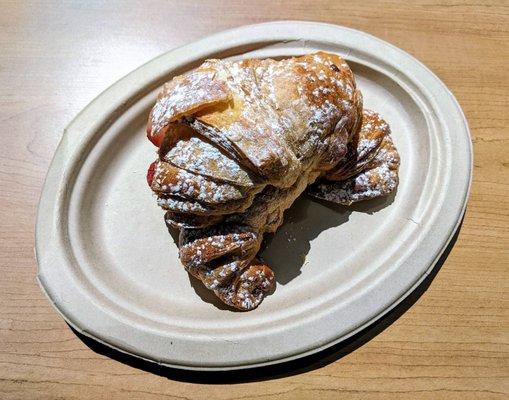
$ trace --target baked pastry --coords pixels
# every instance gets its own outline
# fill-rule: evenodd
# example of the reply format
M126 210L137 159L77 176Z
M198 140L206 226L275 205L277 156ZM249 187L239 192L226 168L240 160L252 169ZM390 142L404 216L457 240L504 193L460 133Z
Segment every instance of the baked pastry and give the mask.
M186 270L199 279L225 303L242 310L250 310L258 306L266 293L270 292L275 284L274 274L269 267L256 258L264 233L276 231L283 221L283 213L307 187L310 195L342 205L389 194L398 184L399 157L390 136L389 126L376 112L363 110L361 94L357 88L353 74L345 61L337 54L319 53L278 61L271 59L254 59L238 61L208 60L195 70L176 77L164 85L149 116L146 135L158 148L158 159L150 165L147 180L161 207L166 210L165 219L167 226L180 229L179 256Z

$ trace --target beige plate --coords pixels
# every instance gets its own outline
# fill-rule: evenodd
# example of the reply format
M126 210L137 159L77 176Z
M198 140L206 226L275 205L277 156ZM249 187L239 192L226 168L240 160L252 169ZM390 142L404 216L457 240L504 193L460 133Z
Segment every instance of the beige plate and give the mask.
M76 117L66 130L50 167L40 202L36 232L36 247L40 284L63 317L80 332L121 351L173 367L208 370L223 370L259 366L297 358L320 350L345 339L382 316L413 290L429 273L457 227L465 208L471 176L472 152L468 128L460 107L444 84L422 64L398 48L364 33L333 25L305 22L279 22L241 27L215 35L167 53L137 69L102 93ZM153 105L158 87L171 77L199 65L205 58L287 57L319 50L336 52L345 57L354 71L367 107L379 111L389 123L402 159L397 195L351 207L329 207L302 196L287 214L285 222L262 255L275 270L278 282L277 290L252 312L235 312L219 305L213 296L189 278L177 258L177 248L164 225L163 216L148 188L144 177L149 163L155 159L155 150L145 137L144 129L149 108Z

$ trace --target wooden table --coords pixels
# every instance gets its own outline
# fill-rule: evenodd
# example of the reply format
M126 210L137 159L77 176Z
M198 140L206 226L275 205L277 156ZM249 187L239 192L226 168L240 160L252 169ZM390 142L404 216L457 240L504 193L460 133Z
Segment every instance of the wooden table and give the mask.
M290 1L89 2L2 2L0 21L0 175L0 399L36 398L175 399L322 398L331 399L412 398L508 398L509 392L509 175L509 95L509 3L501 1L481 2L429 1L401 6L399 1L389 2ZM426 292L424 288L379 324L343 346L304 363L245 374L223 375L188 374L156 368L121 356L87 341L94 351L75 335L48 303L35 282L34 223L38 199L48 165L66 124L95 96L129 71L163 52L219 30L241 25L277 19L301 19L331 22L367 31L413 54L435 72L455 94L469 119L475 151L474 180L465 220L454 247ZM241 380L252 381L229 386L213 384ZM262 380L275 374L279 378Z

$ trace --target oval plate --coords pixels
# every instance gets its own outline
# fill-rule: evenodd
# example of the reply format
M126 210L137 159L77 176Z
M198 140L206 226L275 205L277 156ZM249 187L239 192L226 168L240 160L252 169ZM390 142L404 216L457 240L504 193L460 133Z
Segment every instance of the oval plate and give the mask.
M49 298L68 323L82 333L123 352L173 367L202 370L224 370L260 366L302 357L340 342L381 317L413 290L431 270L454 233L465 210L471 177L472 151L468 127L459 105L444 84L417 60L401 50L368 34L334 25L306 22L277 22L243 27L226 31L169 52L140 67L110 87L85 108L66 129L48 173L39 206L36 231L36 253L39 266L38 279ZM198 66L205 58L289 57L321 50L338 53L347 59L355 74L367 108L377 110L389 123L402 159L398 192L388 198L348 207L330 206L301 196L286 214L285 222L261 255L274 268L279 287L255 311L244 313L227 309L185 272L179 261L177 247L165 227L162 214L145 182L146 166L155 158L155 149L144 136L145 122L159 87L171 77Z

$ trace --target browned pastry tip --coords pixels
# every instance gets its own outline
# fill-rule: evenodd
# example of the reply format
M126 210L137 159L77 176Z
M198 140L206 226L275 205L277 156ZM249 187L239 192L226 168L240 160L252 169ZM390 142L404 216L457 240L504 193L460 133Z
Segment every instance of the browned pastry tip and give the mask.
M255 259L236 279L232 281L230 285L215 290L216 295L225 303L243 311L249 311L257 307L261 302L266 294L271 293L275 288L276 283L273 271L259 260Z
M230 99L230 94L224 81L215 79L216 71L206 68L202 68L183 75L177 76L165 84L159 94L156 104L150 112L147 127L147 136L156 146L160 146L165 135L170 127L170 123L177 120L182 116L197 112L202 109L221 102L226 102Z
M347 146L347 151L345 155L335 167L324 175L324 178L331 181L342 181L362 171L365 167L375 156L379 150L383 139L390 135L390 128L386 121L382 119L380 115L373 111L364 109L361 115L361 122L360 129L354 133L350 141Z
M249 227L227 224L222 224L217 226L201 229L182 229L180 236L180 260L188 272L202 281L207 288L213 290L223 302L239 309L249 310L258 306L265 294L274 287L274 275L270 268L258 261L254 262L254 258L260 247L262 235L249 229Z
M335 169L326 173L324 179L320 180L308 188L307 193L320 199L340 204L349 205L355 202L366 200L388 195L398 186L398 171L400 163L400 158L390 135L389 125L375 112L368 110L363 111L363 120L361 128L350 143L347 154Z

